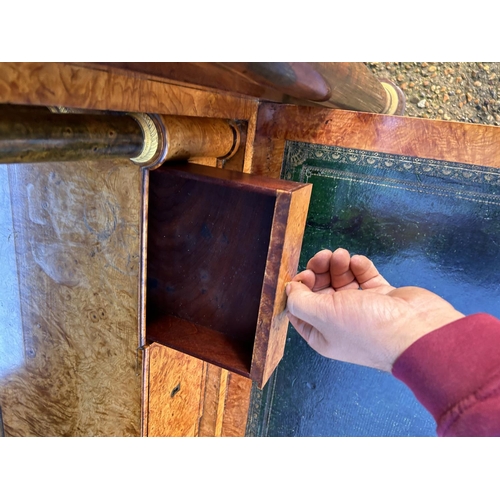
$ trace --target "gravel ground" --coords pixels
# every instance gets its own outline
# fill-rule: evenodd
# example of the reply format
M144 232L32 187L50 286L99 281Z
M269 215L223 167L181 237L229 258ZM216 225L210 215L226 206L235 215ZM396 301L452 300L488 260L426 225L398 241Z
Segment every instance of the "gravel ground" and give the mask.
M402 89L406 96L406 107L405 116L417 117L493 125L500 126L500 63L430 62L368 62L368 67L379 78L386 78L394 82Z

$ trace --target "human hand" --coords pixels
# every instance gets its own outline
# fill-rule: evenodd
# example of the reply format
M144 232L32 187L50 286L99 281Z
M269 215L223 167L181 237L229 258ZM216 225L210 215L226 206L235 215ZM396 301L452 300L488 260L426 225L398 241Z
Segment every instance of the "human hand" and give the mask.
M325 357L367 366L390 372L395 361L403 351L419 338L434 330L463 317L452 305L437 295L425 289L416 287L394 288L380 275L371 260L361 255L350 256L346 249L338 249L333 253L329 250L321 250L307 263L306 270L296 275L286 288L288 317L293 326L312 348Z

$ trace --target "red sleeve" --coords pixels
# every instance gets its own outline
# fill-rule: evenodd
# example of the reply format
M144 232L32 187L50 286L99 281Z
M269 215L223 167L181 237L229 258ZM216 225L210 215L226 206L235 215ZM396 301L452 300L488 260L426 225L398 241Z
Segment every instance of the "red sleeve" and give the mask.
M392 373L412 390L416 397L433 416L437 423L437 435L442 436L500 436L500 321L489 315L481 313L466 317L449 324L426 335L407 348L394 364Z

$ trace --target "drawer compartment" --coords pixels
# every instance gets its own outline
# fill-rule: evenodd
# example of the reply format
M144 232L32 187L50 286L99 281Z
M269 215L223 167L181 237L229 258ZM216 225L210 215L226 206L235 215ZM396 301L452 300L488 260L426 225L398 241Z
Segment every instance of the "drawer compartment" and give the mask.
M283 355L288 321L284 312L286 300L285 283L296 273L312 185L280 180L191 164L165 166L150 172L148 217L146 338L148 342L157 342L255 380L262 388Z

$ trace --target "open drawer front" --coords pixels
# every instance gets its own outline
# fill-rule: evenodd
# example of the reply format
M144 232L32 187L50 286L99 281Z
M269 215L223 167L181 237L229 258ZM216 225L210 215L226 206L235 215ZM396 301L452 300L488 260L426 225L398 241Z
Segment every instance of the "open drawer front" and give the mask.
M252 379L262 388L283 356L288 320L284 312L286 301L285 286L297 269L312 185L303 184L191 164L165 166L150 172L148 217L146 338L148 343L157 342Z

